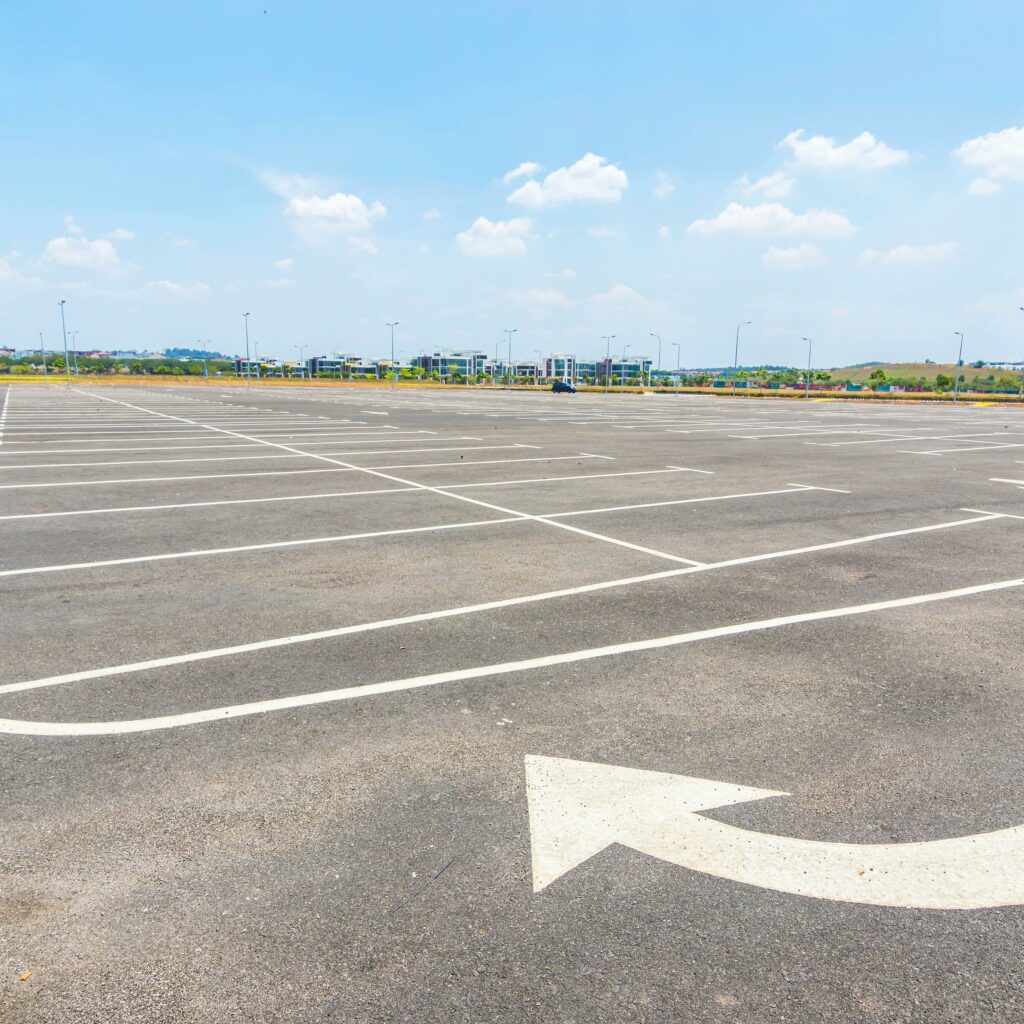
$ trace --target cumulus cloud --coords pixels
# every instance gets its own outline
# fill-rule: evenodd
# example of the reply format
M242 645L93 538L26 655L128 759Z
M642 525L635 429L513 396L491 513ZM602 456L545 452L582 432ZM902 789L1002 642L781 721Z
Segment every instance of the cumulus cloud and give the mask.
M665 225L659 228L657 233L660 238L664 240L668 240L671 236L671 230L669 226Z
M49 241L43 251L43 261L59 265L101 272L112 272L120 269L121 263L117 251L111 242L105 239L90 240L80 237L60 236Z
M542 169L542 165L536 162L524 161L515 168L506 173L503 177L503 182L507 184L521 177L531 178Z
M583 200L617 202L628 185L628 177L622 169L598 155L588 153L571 166L560 168L550 173L540 182L533 180L527 181L507 197L508 202L536 208Z
M260 179L271 191L287 200L285 214L290 218L298 235L308 242L322 244L339 238L368 232L375 221L386 216L386 207L378 201L367 204L360 196L339 191L324 195L328 190L318 181L305 175L268 171L261 174ZM354 248L364 251L377 251L371 238L349 243Z
M591 296L591 301L595 302L625 304L647 303L647 299L630 286L622 283L616 283L608 291L597 293Z
M67 231L73 235L82 235L83 231L76 221L73 215L69 214L64 216L64 224Z
M670 196L674 192L675 188L674 182L670 175L664 172L658 171L656 175L657 181L653 194L656 199L664 199Z
M135 239L135 232L129 229L119 227L107 233L107 238L117 241L130 241Z
M835 139L821 135L804 138L804 129L790 133L778 144L779 148L788 148L792 153L793 162L798 165L817 168L853 168L872 171L904 163L910 159L907 151L894 149L874 137L872 133L865 131L846 144L836 145Z
M714 218L694 221L687 229L689 233L706 235L726 233L748 234L803 235L815 237L840 237L852 234L856 229L845 216L834 211L811 209L803 213L796 213L779 203L765 203L749 206L734 202L727 205L725 209Z
M953 240L945 242L919 245L903 244L887 250L864 249L859 260L864 263L876 263L906 265L913 265L939 262L953 257L959 249L959 244Z
M146 287L162 290L177 296L191 296L203 294L210 292L210 286L202 282L197 282L191 285L167 280L150 281Z
M442 214L438 209L434 208L426 211L422 214L422 219L426 221L437 221L442 219Z
M560 271L547 271L543 276L550 279L555 278L572 279L576 278L577 274L573 269L566 268Z
M995 195L1003 190L1003 185L990 179L983 177L979 177L972 180L966 189L969 195L985 197Z
M798 270L817 266L825 262L825 252L819 247L809 242L790 247L779 247L771 246L763 253L761 258L764 265L772 269L783 270Z
M294 259L290 258L282 258L274 262L274 267L279 270L290 270L294 265Z
M354 235L347 238L348 247L354 251L374 255L378 254L379 250L376 243L376 239L371 236L359 235Z
M510 291L507 296L509 306L517 309L524 310L535 316L546 316L557 310L570 307L573 303L565 294L556 289L531 288L527 289Z
M1012 127L997 132L993 132L965 141L953 153L965 166L980 169L990 178L999 178L1024 180L1024 127ZM986 194L976 192L972 194Z
M790 193L796 181L782 170L759 178L751 183L746 175L739 180L744 196L749 197L760 195L766 198L782 198Z
M461 251L468 256L489 258L511 256L522 256L526 254L526 242L531 226L530 218L516 218L505 221L493 221L481 216L474 221L470 228L456 235L456 243Z

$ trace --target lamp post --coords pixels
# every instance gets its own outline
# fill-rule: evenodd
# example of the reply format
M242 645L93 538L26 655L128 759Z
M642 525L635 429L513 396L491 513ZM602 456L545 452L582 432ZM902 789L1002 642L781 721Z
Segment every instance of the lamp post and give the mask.
M627 343L623 347L620 380L620 393L624 393L626 373L626 355L631 344Z
M607 396L609 388L609 380L611 375L612 367L610 355L610 342L616 338L615 334L607 336L602 336L602 340L606 340L606 371L604 377L604 392Z
M72 355L74 366L74 374L76 378L79 376L79 369L77 361L77 335L80 331L76 330L72 332Z
M508 371L509 379L508 390L511 390L513 377L512 366L512 335L517 332L517 329L504 329L503 333L507 334L508 348L508 359L509 367Z
M802 339L808 343L808 356L807 369L805 377L805 398L809 397L809 392L811 373L811 365L812 339L806 337Z
M677 350L677 386L681 384L681 348L680 343L672 343Z
M299 369L300 379L304 380L306 376L305 371L304 353L305 345L298 345L299 359Z
M742 326L750 325L752 321L744 321L739 324L736 329L735 339L734 358L733 388L735 388L736 378L738 371L738 351L740 332Z
M395 390L396 371L395 364L394 331L399 322L395 321L393 322L387 322L386 325L390 330L391 354L391 390Z
M43 339L43 333L39 331L40 345L40 351L42 359L44 380L48 375L47 370L46 356Z
M1020 397L1024 397L1024 361L1022 361L1021 368L1021 378L1020 393ZM1018 310L1024 311L1024 306L1020 306Z
M245 331L246 363L247 387L251 388L251 363L248 324L248 319L251 314L247 312L242 314L244 321Z
M652 332L650 332L650 336L655 337L658 342L657 368L660 377L661 371L661 359L662 339L660 335ZM650 379L647 384L650 386Z
M958 357L955 372L953 402L956 403L958 399L958 394L961 372L963 349L964 339L964 335L962 331L955 331L954 334L960 338Z
M542 354L541 350L534 350L538 356L538 360L536 365L535 376L535 386L539 388L540 365L541 367Z
M71 389L71 378L70 363L68 354L66 326L64 308L66 300L61 299L58 304L59 304L61 316L65 368L67 380L67 387Z

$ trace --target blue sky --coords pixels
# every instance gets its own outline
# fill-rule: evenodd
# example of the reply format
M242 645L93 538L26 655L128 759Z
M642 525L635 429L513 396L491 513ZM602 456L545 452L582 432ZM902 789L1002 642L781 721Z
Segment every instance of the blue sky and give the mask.
M1012 3L737 4L524 2L327 4L258 2L34 4L7 7L0 36L0 183L0 345L59 344L59 297L82 347L162 347L209 339L214 350L239 351L245 310L261 352L283 356L341 351L386 354L386 320L398 319L398 349L406 356L439 346L494 349L504 328L516 328L516 355L555 351L603 354L606 333L634 354L657 354L651 331L664 337L663 365L706 365L729 362L736 323L745 320L741 363L800 363L813 336L816 366L879 359L954 358L956 329L967 332L966 358L1021 359L1024 349L1024 96L1020 77L1024 8Z

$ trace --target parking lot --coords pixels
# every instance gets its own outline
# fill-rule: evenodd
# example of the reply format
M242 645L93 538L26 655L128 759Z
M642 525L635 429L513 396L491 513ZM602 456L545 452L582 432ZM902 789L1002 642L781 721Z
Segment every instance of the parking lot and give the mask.
M1024 897L1022 598L1024 594L1024 410L1017 408L452 390L222 387L0 386L0 785L0 1019L6 1021L535 1021L1014 1021L1024 1016L1020 952Z

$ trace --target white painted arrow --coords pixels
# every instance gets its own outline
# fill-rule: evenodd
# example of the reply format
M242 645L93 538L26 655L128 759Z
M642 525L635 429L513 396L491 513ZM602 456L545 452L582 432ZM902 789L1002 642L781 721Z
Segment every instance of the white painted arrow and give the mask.
M754 886L821 899L888 906L943 909L972 909L1024 904L1024 826L956 838L898 844L850 844L813 841L756 832L715 821L698 813L733 804L789 794L663 773L565 759L527 755L526 764L534 892L538 891L613 843L689 869Z

